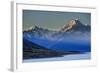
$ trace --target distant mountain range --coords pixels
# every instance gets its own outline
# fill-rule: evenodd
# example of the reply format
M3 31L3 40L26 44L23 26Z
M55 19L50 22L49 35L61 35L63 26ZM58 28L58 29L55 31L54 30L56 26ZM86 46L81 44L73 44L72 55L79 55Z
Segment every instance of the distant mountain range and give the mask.
M82 24L81 21L76 19L77 20L70 20L67 25L65 25L60 29L62 30L59 30L59 32L66 32L71 31L73 30L74 32L77 31L84 31L82 32L86 31L90 31L91 27L89 24ZM41 27L39 27L35 25L34 26L29 28L29 29L23 31L26 32L31 32L38 31L42 31L49 32L47 31L52 31L54 30L45 29ZM54 32L58 32L58 31L56 31Z
M46 39L47 38L51 38L55 36L55 37L62 36L64 35L62 34L66 34L68 37L69 33L72 35L72 32L74 34L79 33L84 34L84 32L90 32L91 30L91 26L89 25L83 24L79 21L81 20L70 20L68 24L62 27L61 30L57 31L46 29L39 27L35 25L33 25L35 26L28 29L29 30L24 30L23 33L24 35L29 33L29 34L33 36L31 37L45 38ZM68 34L68 35L67 35L67 34Z
M57 31L46 29L39 27L35 25L33 25L35 26L23 31L23 51L24 51L23 53L24 59L27 58L41 58L46 57L61 56L67 54L73 54L83 52L90 52L91 50L90 38L91 26L86 24L82 24L80 20L78 19L74 20L70 20L67 25L64 26L60 29L62 30Z

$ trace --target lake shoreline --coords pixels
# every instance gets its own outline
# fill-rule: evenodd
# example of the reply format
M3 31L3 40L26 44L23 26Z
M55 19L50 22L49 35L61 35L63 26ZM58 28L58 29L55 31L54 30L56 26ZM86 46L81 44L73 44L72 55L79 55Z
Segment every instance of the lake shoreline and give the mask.
M80 60L87 60L91 59L91 52L87 52L83 54L75 54L69 55L65 55L61 57L56 57L46 58L32 59L24 59L23 62L24 63L37 62L47 62L51 61L49 62L54 61L67 61Z

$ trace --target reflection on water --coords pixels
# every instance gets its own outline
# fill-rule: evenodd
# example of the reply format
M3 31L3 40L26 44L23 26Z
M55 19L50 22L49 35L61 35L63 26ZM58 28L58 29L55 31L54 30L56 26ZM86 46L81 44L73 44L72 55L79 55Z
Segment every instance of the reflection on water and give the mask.
M40 62L44 61L42 62L47 61L62 61L75 60L87 60L91 59L91 54L92 53L88 52L83 54L78 54L66 55L62 57L58 57L48 58L36 59L31 59L23 60L24 63L31 62Z

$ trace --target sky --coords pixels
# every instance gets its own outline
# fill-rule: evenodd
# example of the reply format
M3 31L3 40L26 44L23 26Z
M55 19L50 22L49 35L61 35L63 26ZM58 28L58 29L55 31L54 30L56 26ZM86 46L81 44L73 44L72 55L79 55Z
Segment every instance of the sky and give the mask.
M92 25L91 24L91 13L84 13L80 12L82 13L78 12L65 12L51 11L41 11L37 10L39 11L33 10L23 10L23 30L25 30L29 28L35 26L33 25L37 25L37 26L51 30L60 30L63 26L68 24L68 21L78 18L79 18L80 21L84 24Z

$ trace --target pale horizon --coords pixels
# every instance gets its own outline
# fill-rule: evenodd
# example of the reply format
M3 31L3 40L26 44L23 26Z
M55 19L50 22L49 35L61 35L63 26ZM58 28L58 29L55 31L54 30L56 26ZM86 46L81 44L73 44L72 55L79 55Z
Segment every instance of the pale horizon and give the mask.
M80 12L82 13L78 12L64 12L50 11L43 11L29 10L23 10L23 30L26 30L30 28L30 27L34 27L34 25L38 26L39 27L51 30L59 30L65 25L67 25L68 21L77 19L78 17L79 19L84 25L88 24L86 25L91 25L91 13L84 13Z

